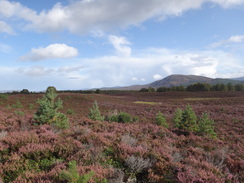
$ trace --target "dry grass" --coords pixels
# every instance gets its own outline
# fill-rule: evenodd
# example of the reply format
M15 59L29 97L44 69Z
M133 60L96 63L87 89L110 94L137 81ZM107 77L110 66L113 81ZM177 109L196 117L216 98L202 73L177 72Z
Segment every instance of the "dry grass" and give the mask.
M159 102L153 102L139 101L135 101L137 102L132 102L136 104L141 104L154 105L160 105L163 103Z

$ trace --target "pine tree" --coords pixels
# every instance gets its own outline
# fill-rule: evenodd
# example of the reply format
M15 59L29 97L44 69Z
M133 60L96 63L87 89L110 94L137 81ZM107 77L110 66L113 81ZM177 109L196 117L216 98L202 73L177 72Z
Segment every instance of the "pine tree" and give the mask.
M163 127L168 128L169 126L167 122L166 123L166 119L164 115L160 112L158 112L156 116L156 124L160 126L165 126Z
M173 118L174 127L179 128L180 128L182 120L182 110L178 108L176 109L178 110L176 110L174 115Z
M95 99L95 101L92 108L90 108L89 118L92 120L99 121L104 121L104 116L101 115L97 101Z
M196 132L198 131L197 118L197 117L191 106L189 104L185 107L187 108L182 112L182 120L179 126L180 129L188 131Z
M209 116L205 111L202 115L202 116L199 121L198 125L199 127L199 132L198 130L199 135L204 135L208 136L212 138L216 138L216 133L214 131L214 121L210 119L209 120Z
M68 125L68 120L65 114L59 112L58 110L62 108L63 107L63 103L60 99L60 97L55 103L55 100L58 95L56 91L55 87L48 87L45 94L42 99L38 100L37 103L39 104L39 108L37 112L35 113L34 118L34 119L37 123L38 124L48 124L53 125L59 128L66 129L64 128L68 128L69 124Z

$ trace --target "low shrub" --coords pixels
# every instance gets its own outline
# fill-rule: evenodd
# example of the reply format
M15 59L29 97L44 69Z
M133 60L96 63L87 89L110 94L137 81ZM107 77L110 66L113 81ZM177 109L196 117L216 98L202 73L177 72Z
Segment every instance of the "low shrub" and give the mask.
M118 114L118 122L123 123L128 123L132 122L132 118L130 114L123 112L122 112Z
M88 173L81 176L78 172L77 167L76 161L72 161L70 162L69 163L69 167L67 171L62 171L59 175L59 179L62 180L67 181L69 183L87 183L92 177L93 175L94 177L94 172L92 171Z
M75 115L75 111L72 109L68 109L67 112L67 114L71 115Z
M113 116L108 116L108 121L113 122L118 122L118 115L111 115Z

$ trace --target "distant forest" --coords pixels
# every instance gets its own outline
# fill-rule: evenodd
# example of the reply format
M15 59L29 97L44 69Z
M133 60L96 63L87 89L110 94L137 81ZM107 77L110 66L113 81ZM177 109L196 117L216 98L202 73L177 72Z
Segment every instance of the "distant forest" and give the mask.
M151 87L147 88L143 88L138 91L141 92L161 92L178 91L185 91L194 92L211 91L244 91L244 84L234 84L230 83L226 84L218 84L212 85L205 83L197 83L187 86L180 86L166 87L162 87L156 88L156 89Z
M180 85L181 86L163 87L155 88L151 87L147 88L140 88L139 92L164 92L179 91L198 92L217 91L244 91L244 84L234 84L230 83L226 84L218 84L212 85L205 83L196 83L188 86L184 86ZM105 94L109 94L125 92L138 92L138 91L139 90L106 90L96 89L94 90L60 90L57 92L62 93L74 93L93 94L101 94L101 93ZM44 92L31 92L27 89L24 89L20 91L7 92L7 94L33 94L46 93Z

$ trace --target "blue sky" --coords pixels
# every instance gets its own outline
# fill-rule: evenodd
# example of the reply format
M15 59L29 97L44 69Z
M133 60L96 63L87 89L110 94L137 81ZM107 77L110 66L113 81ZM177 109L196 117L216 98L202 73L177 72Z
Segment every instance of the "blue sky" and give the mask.
M54 86L60 90L72 90L140 84L146 84L173 74L192 74L206 76L214 78L244 77L244 0L122 0L46 0L38 1L24 0L16 1L0 0L0 75L1 79L0 90L20 90L26 88L32 91L44 90L49 86Z

